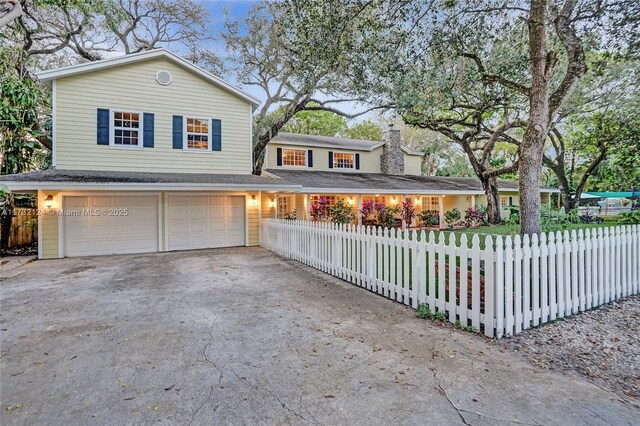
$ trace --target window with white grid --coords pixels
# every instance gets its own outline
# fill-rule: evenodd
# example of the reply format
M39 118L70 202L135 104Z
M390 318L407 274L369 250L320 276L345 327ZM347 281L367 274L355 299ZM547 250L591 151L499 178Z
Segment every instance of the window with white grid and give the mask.
M186 118L186 127L185 136L186 140L184 145L187 150L208 151L210 138L209 131L209 119L191 118Z
M112 143L114 146L131 147L142 146L141 123L141 114L139 113L119 111L113 111L113 136Z
M283 149L282 154L282 164L285 166L301 166L303 167L307 165L307 161L306 158L307 152L306 150L288 149Z
M354 154L350 153L333 153L333 168L354 169Z

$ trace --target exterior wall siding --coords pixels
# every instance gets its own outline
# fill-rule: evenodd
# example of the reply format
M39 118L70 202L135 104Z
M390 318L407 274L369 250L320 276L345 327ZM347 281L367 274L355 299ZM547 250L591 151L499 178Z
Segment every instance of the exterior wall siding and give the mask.
M219 88L168 60L160 58L113 68L61 78L56 81L56 160L58 169L121 171L251 174L251 107L248 102ZM136 112L151 112L155 114L154 147L141 149L113 148L96 144L97 108L113 108ZM172 115L218 118L222 120L222 152L189 152L172 148ZM159 85L154 78L158 70L167 70L173 75L173 82L167 86Z
M381 164L380 157L383 151L382 146L372 151L358 151L345 149L297 146L280 144L272 142L267 145L267 154L265 162L265 168L273 170L278 169L289 169L315 171L357 172L364 173L381 173ZM290 167L277 165L277 148L290 149L313 150L313 167ZM329 151L336 153L360 153L360 170L350 170L329 168ZM404 155L405 167L405 174L414 175L421 175L420 156Z

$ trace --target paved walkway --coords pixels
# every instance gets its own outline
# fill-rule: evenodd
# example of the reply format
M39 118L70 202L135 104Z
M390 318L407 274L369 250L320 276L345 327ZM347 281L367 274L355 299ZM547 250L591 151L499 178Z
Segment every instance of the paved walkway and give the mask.
M532 367L521 358L480 337L416 318L412 310L256 247L144 255L38 261L22 266L23 273L0 281L0 395L2 424L224 424L550 424L567 425L638 424L640 405L575 377Z

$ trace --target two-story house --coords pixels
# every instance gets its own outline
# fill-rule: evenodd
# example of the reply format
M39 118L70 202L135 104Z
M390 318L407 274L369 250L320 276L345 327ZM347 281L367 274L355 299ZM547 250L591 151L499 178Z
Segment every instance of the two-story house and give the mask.
M389 129L383 142L363 141L281 133L269 144L263 176L252 175L252 114L259 100L167 50L160 49L42 72L37 76L52 89L53 169L0 177L0 181L13 191L37 193L39 213L38 226L38 258L150 252L252 245L258 245L261 219L279 217L295 209L299 218L308 218L311 206L321 195L333 202L341 198L356 210L365 200L374 199L391 205L411 197L419 209L438 211L441 218L445 211L455 207L462 209L480 202L483 192L477 179L420 177L421 154L402 146L398 130ZM506 203L518 203L515 182L502 182L501 188ZM542 189L542 195L546 200L552 189Z

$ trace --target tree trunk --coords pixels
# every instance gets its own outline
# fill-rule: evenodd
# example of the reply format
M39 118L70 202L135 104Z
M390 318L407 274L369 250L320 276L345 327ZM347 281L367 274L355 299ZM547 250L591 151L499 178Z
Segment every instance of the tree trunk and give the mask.
M525 131L521 148L519 167L520 219L520 234L535 234L540 233L540 208L541 202L539 189L545 139L548 131L549 109L549 84L547 72L547 47L546 20L547 0L532 0L530 15L528 20L529 36L529 50L532 67L532 82L529 99L529 121Z
M487 208L488 222L491 224L500 224L502 220L500 213L500 200L498 190L497 182L497 178L493 177L486 179L481 179L483 188L487 197Z

